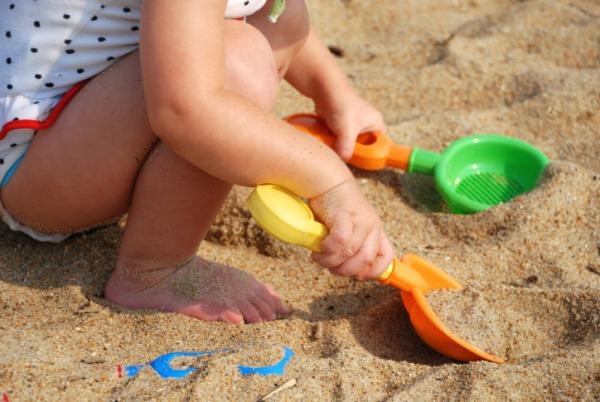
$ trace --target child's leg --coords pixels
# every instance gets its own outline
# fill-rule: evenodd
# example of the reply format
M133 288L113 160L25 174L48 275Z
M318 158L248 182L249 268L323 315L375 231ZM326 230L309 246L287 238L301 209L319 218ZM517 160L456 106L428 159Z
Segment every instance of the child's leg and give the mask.
M90 227L130 211L119 256L118 266L106 287L106 297L125 306L156 308L185 313L202 319L252 322L274 318L275 314L285 311L276 294L249 275L233 268L212 264L196 258L195 252L231 186L206 174L175 155L154 136L150 129L145 111L137 54L132 54L87 84L66 108L54 126L36 136L21 166L1 195L4 205L18 220L41 231L57 233ZM278 77L271 50L265 40L252 28L240 23L226 23L227 86L267 109L273 105L276 95Z
M234 322L256 322L273 319L286 311L275 292L243 271L203 260L194 256L198 245L205 235L231 186L203 172L179 157L163 144L158 143L141 170L136 182L126 228L123 237L117 266L105 288L105 296L115 303L134 308L153 308L179 312L206 320L221 319Z

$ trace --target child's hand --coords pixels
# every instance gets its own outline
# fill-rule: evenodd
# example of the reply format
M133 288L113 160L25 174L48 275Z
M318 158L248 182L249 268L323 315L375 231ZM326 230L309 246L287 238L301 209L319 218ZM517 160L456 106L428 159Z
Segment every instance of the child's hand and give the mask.
M349 160L354 152L355 142L358 135L365 132L372 131L385 131L386 129L381 113L374 107L358 95L352 88L337 93L334 98L321 101L315 101L316 109L317 114L325 120L327 125L334 133L337 137L335 148L336 153L345 161Z
M383 230L382 224L376 212L361 192L354 180L348 180L325 193L310 200L310 204L317 217L321 219L329 229L330 233L321 243L321 252L312 254L313 260L324 267L328 268L333 274L344 276L355 276L361 280L377 278L387 267L393 258L393 249Z

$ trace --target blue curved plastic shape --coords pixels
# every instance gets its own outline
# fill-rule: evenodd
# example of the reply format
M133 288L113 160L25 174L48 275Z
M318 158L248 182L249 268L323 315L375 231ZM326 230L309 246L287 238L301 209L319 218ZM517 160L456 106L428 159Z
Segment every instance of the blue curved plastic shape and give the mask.
M131 377L137 375L141 369L142 369L148 365L145 364L143 365L139 365L125 366L125 372L126 376Z
M182 369L173 369L170 364L172 360L178 357L195 357L209 353L210 352L173 352L161 356L150 362L149 365L163 378L182 378L199 369L196 367L190 367Z
M248 375L257 374L262 376L275 375L283 375L285 367L295 353L289 348L284 346L284 357L277 363L271 366L258 367L254 367L246 366L239 365L238 368L241 374L246 376Z
M171 365L172 360L179 357L195 357L205 355L211 355L216 353L228 351L230 349L220 349L222 350L195 352L173 352L162 355L145 365L140 365L126 366L125 369L126 374L130 377L138 374L140 370L147 366L152 367L157 374L163 378L181 378L185 377L193 372L197 371L199 367L190 367L182 369L174 369Z

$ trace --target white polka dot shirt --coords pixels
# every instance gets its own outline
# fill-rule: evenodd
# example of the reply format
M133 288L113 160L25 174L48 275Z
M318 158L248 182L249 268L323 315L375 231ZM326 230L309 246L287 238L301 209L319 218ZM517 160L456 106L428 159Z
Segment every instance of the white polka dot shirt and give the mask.
M32 99L43 99L65 93L72 85L95 75L107 68L119 58L138 48L139 38L141 0L0 0L0 98L20 95ZM266 0L228 0L225 18L234 18L246 16L257 11L265 4Z

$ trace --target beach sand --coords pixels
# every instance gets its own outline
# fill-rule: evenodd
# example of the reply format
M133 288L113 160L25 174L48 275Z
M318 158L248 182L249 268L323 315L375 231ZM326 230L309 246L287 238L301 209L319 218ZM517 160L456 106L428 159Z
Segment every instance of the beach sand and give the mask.
M392 170L370 173L354 171L363 190L379 211L398 255L411 251L436 264L464 284L478 288L496 315L497 334L502 335L498 351L508 363L457 363L428 348L415 334L396 290L378 285L335 277L310 262L307 250L283 244L264 234L251 219L243 203L250 189L235 188L198 253L203 256L247 270L279 291L293 310L290 318L262 324L241 326L203 322L175 314L121 309L103 300L103 286L115 262L123 222L52 245L39 243L0 227L0 397L10 401L47 400L222 400L255 401L292 378L297 384L268 400L445 400L600 400L600 34L600 4L593 0L464 0L445 1L423 0L338 1L310 0L311 18L327 44L341 50L339 61L361 93L383 111L390 135L399 142L440 151L454 140L469 134L495 132L523 139L542 149L553 161L538 189L509 203L475 215L463 216L447 214L430 178ZM177 358L173 368L200 367L184 379L163 379L148 366L128 377L126 366L144 364L164 354L178 351L217 351L210 355ZM241 376L237 365L268 366L282 359L285 345L295 351L282 376ZM276 115L312 111L312 104L284 84Z

